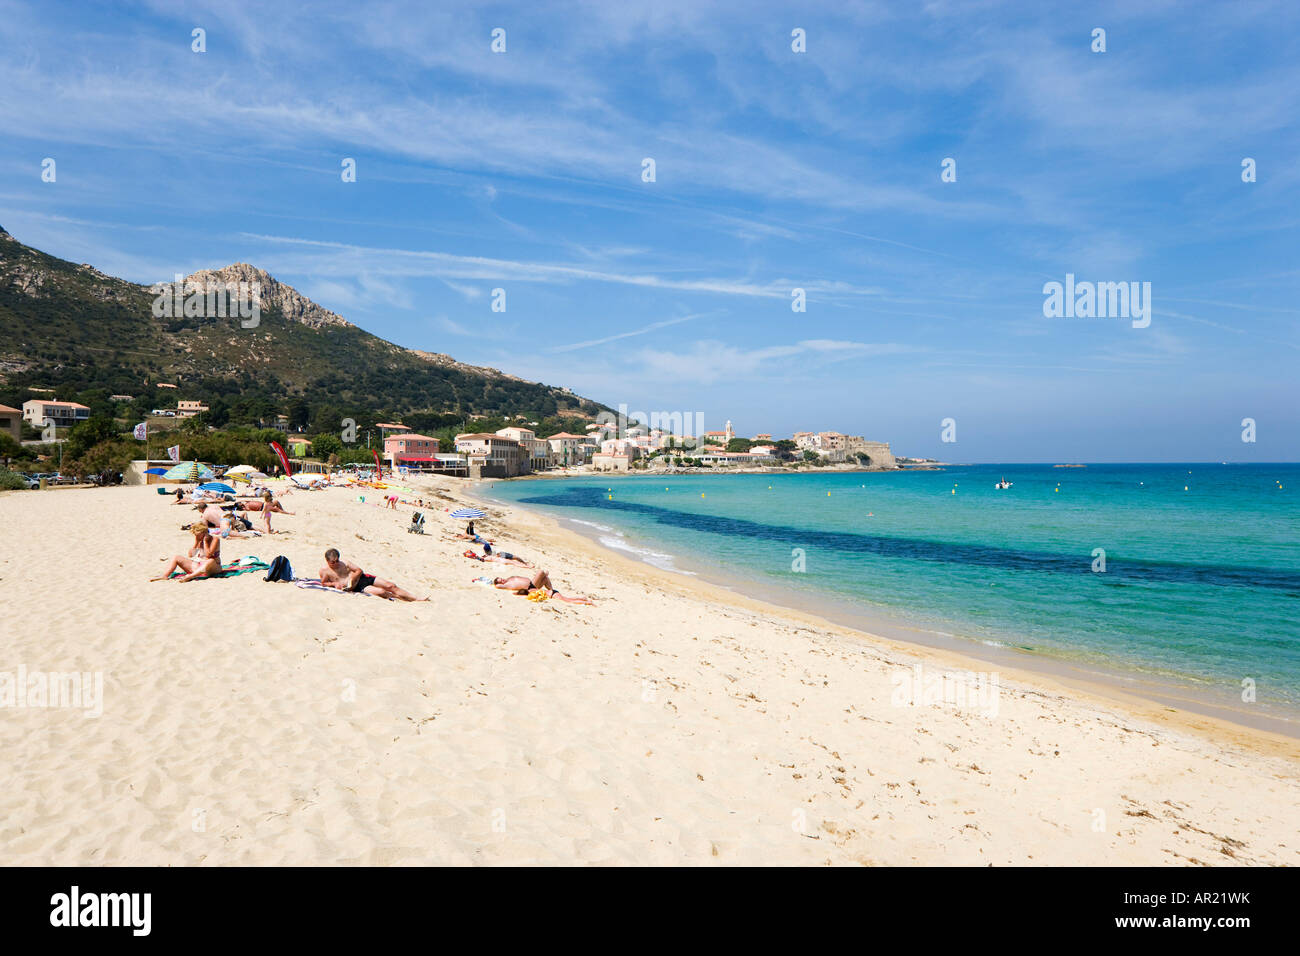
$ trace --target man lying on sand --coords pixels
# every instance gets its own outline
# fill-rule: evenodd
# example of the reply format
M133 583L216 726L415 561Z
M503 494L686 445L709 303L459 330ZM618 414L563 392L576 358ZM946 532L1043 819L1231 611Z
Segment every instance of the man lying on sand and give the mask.
M232 511L228 511L215 504L206 504L199 503L194 506L196 510L200 511L202 521L222 537L243 537L242 530L246 523L243 519L237 519L232 516L232 512L237 506L233 505L229 506Z
M548 597L561 600L570 603L593 605L594 601L585 597L567 597L562 595L554 589L548 574L545 570L537 570L530 577L521 575L503 578L499 577L491 579L493 586L499 589L510 590L517 594L525 596L535 591L540 591Z
M531 563L517 556L505 551L493 551L491 543L483 543L484 555L480 556L471 550L464 552L464 556L480 561L494 562L513 565L528 568L534 567Z
M151 579L151 581L166 580L177 569L186 572L176 580L187 581L200 577L220 575L222 571L220 552L220 537L211 534L208 525L200 520L191 525L191 530L194 535L194 546L186 556L175 555L162 575Z
M391 598L409 602L430 601L428 597L421 600L392 582L367 574L357 565L341 559L339 551L332 548L325 552L325 566L320 570L319 577L322 584L346 591L360 592L376 596Z
M183 489L178 488L175 493L175 504L190 504L216 502L223 501L227 496L221 493L213 491L205 491L196 489L187 495Z

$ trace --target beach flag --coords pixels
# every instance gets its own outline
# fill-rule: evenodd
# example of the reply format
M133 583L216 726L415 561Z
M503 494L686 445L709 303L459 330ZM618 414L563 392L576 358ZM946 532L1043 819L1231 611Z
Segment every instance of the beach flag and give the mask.
M147 432L147 422L142 422L133 427L133 437L138 440L145 440Z
M180 462L180 445L178 444L167 448L168 459L173 462Z
M292 470L286 455L282 447L276 442L272 441L269 444L278 457L286 477L292 475Z
M379 480L382 476L382 467L380 459L376 450L372 448L372 454L374 458L376 466L376 480Z

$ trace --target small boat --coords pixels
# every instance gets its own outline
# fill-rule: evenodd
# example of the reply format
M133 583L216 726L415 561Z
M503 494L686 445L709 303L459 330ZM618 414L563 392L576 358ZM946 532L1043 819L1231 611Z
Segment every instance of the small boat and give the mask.
M998 483L995 483L995 488L1001 490L1005 490L1010 488L1013 483L1007 481L1004 476Z

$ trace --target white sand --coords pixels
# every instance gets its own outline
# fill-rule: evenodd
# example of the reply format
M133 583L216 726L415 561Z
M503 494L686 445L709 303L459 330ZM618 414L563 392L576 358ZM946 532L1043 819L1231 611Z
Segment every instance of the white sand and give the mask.
M275 537L225 543L224 556L287 554L299 574L314 573L327 546L435 602L413 605L264 583L261 573L224 580L149 583L162 557L186 549L191 511L170 505L150 488L0 493L0 580L5 595L0 670L102 671L103 715L90 719L74 708L0 709L0 862L7 864L462 864L489 863L952 864L1300 864L1300 758L1296 742L1155 706L1118 703L1034 675L1002 673L997 716L949 706L894 707L892 678L919 661L929 672L983 668L949 654L899 646L617 558L537 517L513 509L478 525L503 547L539 561L562 590L594 596L597 607L540 604L468 583L487 569L459 556L468 544L442 537L461 526L436 513L423 538L405 533L411 509L384 511L343 490L291 494Z

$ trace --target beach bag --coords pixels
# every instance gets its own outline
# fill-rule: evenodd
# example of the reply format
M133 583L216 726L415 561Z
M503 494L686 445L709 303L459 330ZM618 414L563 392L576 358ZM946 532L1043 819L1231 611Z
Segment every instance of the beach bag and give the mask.
M276 557L271 564L264 581L270 582L287 581L292 582L294 578L293 572L289 561L285 556L281 555Z

